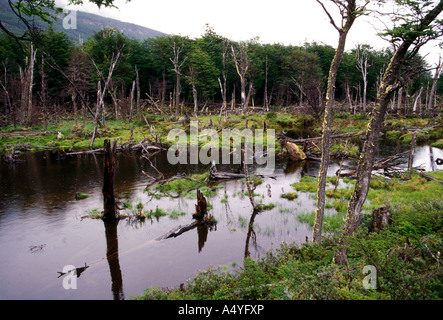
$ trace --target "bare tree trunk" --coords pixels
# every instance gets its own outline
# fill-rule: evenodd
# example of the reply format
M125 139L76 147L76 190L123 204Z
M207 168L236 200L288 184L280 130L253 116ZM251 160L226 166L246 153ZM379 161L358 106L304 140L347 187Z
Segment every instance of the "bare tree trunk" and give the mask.
M433 109L433 105L435 108L435 102L434 97L436 97L437 87L439 77L441 72L443 68L443 64L441 56L440 55L439 61L436 68L430 93L428 103L427 109L430 111Z
M170 60L173 64L174 67L173 70L176 74L176 78L175 99L175 109L176 117L178 120L180 109L180 94L181 88L180 83L181 69L188 57L185 57L180 63L180 55L182 51L183 47L178 47L174 40L173 47L173 52L174 56L172 60L170 57Z
M191 81L193 94L194 106L194 115L197 121L198 115L198 95L196 87L194 80Z
M269 111L268 92L268 57L266 54L265 67L265 76L264 95L264 106L266 109L266 111ZM302 104L303 96L301 93L300 98L300 104Z
M14 129L16 128L15 111L14 105L11 102L11 100L8 89L7 88L8 84L7 75L7 67L5 63L3 61L4 73L5 80L4 81L4 85L0 79L0 85L3 89L5 93L5 109L7 105L9 108L10 115L11 119L11 123L13 123ZM5 111L5 115L6 117L6 113Z
M30 55L29 66L27 69L27 79L28 77L27 84L27 109L26 126L30 127L32 124L32 112L33 114L32 95L33 83L34 67L37 50L34 50L32 43L31 45L31 51Z
M133 113L134 105L134 94L136 81L134 80L132 84L132 87L130 93L130 105L129 118L129 122L132 122Z
M367 88L368 78L367 80L368 72L368 67L370 67L369 62L369 56L368 52L366 48L360 45L357 49L356 60L357 58L357 68L361 71L363 79L363 112L366 113Z
M110 142L107 138L104 142L105 157L104 168L104 179L102 192L104 201L104 209L103 220L110 221L114 221L119 218L119 214L116 208L114 192L114 175L115 159L115 155L117 143L117 139L113 140L112 147Z
M98 80L97 104L94 116L94 128L92 136L90 143L90 148L92 148L94 141L96 137L98 125L98 116L101 108L103 111L103 118L105 115L104 102L104 98L111 81L113 72L116 65L120 56L121 51L117 49L117 55L112 57L109 69L108 76L105 82L103 89L101 87L101 79ZM97 69L98 75L99 73L99 78L102 78L102 74L96 65L94 61L93 62Z
M402 114L402 103L403 91L403 87L400 87L400 88L398 92L398 97L397 108L397 112L398 114Z
M418 106L424 87L423 89L423 85L420 89L420 90L415 100L413 109L413 113L415 114L419 113L416 111L418 110Z
M247 45L243 42L238 45L240 45L238 55L235 51L233 46L231 46L231 51L232 49L234 63L238 74L240 78L241 90L241 102L242 112L245 114L247 110L246 87L246 75L248 71L249 67L249 63L247 53Z
M136 97L136 111L137 119L141 119L140 114L141 110L140 109L140 85L139 76L139 72L137 67L135 67L136 75L136 88L137 92Z
M227 86L226 65L226 59L229 48L228 50L228 47L226 39L223 43L222 60L222 72L223 84L220 79L219 77L218 80L221 92L222 100L223 100L222 104L221 113L220 111L219 126L221 123L221 119L224 111L225 115L225 120L226 122L227 114Z

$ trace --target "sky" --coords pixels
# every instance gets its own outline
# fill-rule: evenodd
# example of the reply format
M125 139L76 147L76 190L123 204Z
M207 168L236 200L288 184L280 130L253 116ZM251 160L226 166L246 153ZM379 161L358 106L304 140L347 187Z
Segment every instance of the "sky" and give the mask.
M319 4L314 0L132 0L128 3L124 0L116 0L115 4L118 8L99 8L85 0L82 6L70 7L66 6L67 0L56 0L57 5L63 8L84 11L136 24L169 34L173 34L197 38L205 33L205 24L209 24L217 34L236 41L248 40L258 36L261 43L279 43L287 45L302 45L306 42L314 41L336 47L338 40L338 33L331 25L327 16ZM376 36L382 27L378 20L367 16L362 16L356 20L347 38L346 50L351 50L359 43L370 44L373 48L378 49L389 47L389 43ZM422 56L429 53L427 59L429 63L436 63L442 51L435 42L427 45L421 51ZM330 12L338 14L334 7L330 7Z

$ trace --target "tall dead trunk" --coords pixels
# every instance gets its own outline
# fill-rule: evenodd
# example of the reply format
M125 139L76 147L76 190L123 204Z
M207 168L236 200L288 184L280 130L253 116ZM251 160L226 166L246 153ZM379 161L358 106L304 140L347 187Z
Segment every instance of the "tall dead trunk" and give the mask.
M34 69L35 61L37 50L36 51L31 43L30 50L29 67L28 65L24 73L25 78L26 78L25 82L26 86L25 89L26 93L24 97L22 97L26 110L26 118L25 125L29 127L32 125L32 118L33 108L32 101L33 95L32 97L33 83Z
M134 94L136 82L135 79L132 84L132 87L130 93L130 105L129 118L129 122L132 122L133 113L134 105Z
M185 57L181 62L180 60L180 56L183 48L179 46L178 47L176 43L174 40L173 47L173 53L174 55L172 60L170 57L170 60L173 64L174 67L173 70L176 74L176 78L175 99L175 109L176 117L178 120L180 109L180 98L181 84L180 86L181 80L181 69L183 65L186 61L188 57Z
M117 144L117 139L114 140L111 147L110 140L106 139L104 142L105 159L104 162L104 179L102 193L103 193L104 207L103 220L110 221L114 221L119 219L119 214L116 208L114 192L114 181L115 155Z
M218 78L218 80L221 92L222 100L222 107L220 113L219 124L221 124L221 120L224 111L225 117L225 122L227 119L227 85L226 64L226 59L228 52L228 47L226 39L223 43L222 60L222 73L223 83L222 83L220 78Z
M401 86L398 91L398 95L397 108L397 112L398 114L402 114L402 103L403 93L403 89Z
M266 111L269 111L268 91L268 57L266 54L265 65L265 76L264 95L264 106L266 109ZM302 93L301 95L300 93L300 105L302 105L303 97Z
M416 114L418 113L419 103L422 104L420 103L421 101L421 97L424 87L423 89L423 85L420 89L420 90L415 100L413 109L413 113Z
M103 112L103 120L104 120L105 114L104 98L107 90L108 89L112 79L112 75L121 53L121 51L117 49L117 54L112 57L106 81L105 81L103 89L101 87L101 82L100 78L102 78L102 74L96 65L94 61L93 62L97 69L98 75L99 75L97 95L97 104L96 109L94 114L94 128L92 136L90 143L90 148L92 148L94 141L96 137L99 121L98 119L99 113L102 108Z
M139 72L137 67L135 67L136 77L136 92L137 90L136 97L136 113L137 119L140 119L140 111L141 113L140 106L140 96L141 92L140 91L140 87Z
M443 68L443 64L442 59L440 56L439 61L436 67L435 73L433 78L433 82L430 93L428 102L427 109L429 111L431 111L435 105L435 101L434 97L436 96L438 80L441 72Z
M237 54L233 46L231 46L232 54L233 54L233 58L237 73L240 77L241 97L241 102L242 112L246 114L247 108L246 85L246 77L249 67L249 62L247 54L247 44L243 43L239 43L239 51Z

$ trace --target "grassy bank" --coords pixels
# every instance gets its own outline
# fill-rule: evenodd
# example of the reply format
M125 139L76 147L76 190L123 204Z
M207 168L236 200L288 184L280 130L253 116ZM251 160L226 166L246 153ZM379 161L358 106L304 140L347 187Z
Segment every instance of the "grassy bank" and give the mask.
M337 239L342 223L330 228L321 245L309 243L301 245L282 243L279 249L268 253L257 260L246 258L242 267L232 268L227 266L209 269L200 273L177 289L148 288L143 295L135 299L397 299L443 299L443 281L441 262L441 251L443 247L443 186L440 182L424 180L417 173L413 172L391 180L376 178L372 184L368 199L372 207L387 206L392 214L392 220L388 228L378 233L370 233L371 215L365 213L362 225L353 237L347 239L349 265L344 267L333 263L334 252L337 247ZM363 282L366 276L362 269L369 264L377 269L377 289L364 289ZM330 198L336 201L345 201L348 193L338 190L336 194L330 192ZM443 171L428 174L443 181ZM337 214L340 214L342 206L337 205Z
M90 140L93 129L92 121L79 120L77 123L72 117L67 117L47 126L47 134L42 134L43 126L39 125L28 128L21 126L13 127L12 125L0 128L0 151L11 151L13 146L29 146L30 151L39 150L39 146L65 150L72 150L79 151L89 149ZM167 143L167 137L170 130L177 128L182 129L189 133L189 124L185 124L172 118L165 120L159 115L145 114L149 127L144 120L136 120L131 123L113 120L108 120L105 126L99 128L97 137L94 142L93 149L102 148L105 139L118 139L119 144L130 142L137 143L145 138L152 138L152 133L150 129L154 129L156 135L162 143ZM276 130L276 134L286 131L288 136L295 138L321 136L321 123L312 116L296 112L290 113L274 112L254 113L249 116L248 125L249 129L262 129L265 122L267 128ZM385 137L390 139L399 140L406 144L410 143L413 133L402 130L402 127L418 127L423 128L431 120L435 123L438 119L425 119L418 117L392 118L388 117L385 122L384 131ZM332 128L334 133L345 133L365 130L369 119L365 116L356 116L349 114L337 114ZM230 115L227 122L223 121L219 124L218 116L199 116L199 125L200 129L212 122L214 129L219 130L225 128L243 130L245 125L246 115ZM431 142L438 146L442 145L443 133L443 126L421 130L417 136L417 142ZM360 137L352 138L347 147L347 153L351 156L358 156ZM336 141L331 150L331 156L338 154L344 150L346 144L342 141ZM280 150L280 145L276 144L276 152ZM200 141L200 144L204 144L208 141Z

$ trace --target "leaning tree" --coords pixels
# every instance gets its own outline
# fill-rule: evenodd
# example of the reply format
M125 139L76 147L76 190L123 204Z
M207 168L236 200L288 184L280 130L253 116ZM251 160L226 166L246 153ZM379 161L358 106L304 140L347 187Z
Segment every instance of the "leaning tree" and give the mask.
M395 0L395 3L403 9L404 14L393 19L397 24L393 27L384 31L382 35L389 38L396 49L385 71L377 93L376 100L366 132L366 139L359 160L355 187L349 203L345 223L342 232L341 246L335 253L334 261L339 264L347 264L347 251L344 241L345 237L353 235L356 229L362 224L362 208L368 194L372 171L379 138L386 112L390 101L394 93L404 85L405 73L409 72L408 67L409 63L417 54L422 46L431 40L443 37L443 25L441 15L443 8L443 0L435 1L422 1Z

